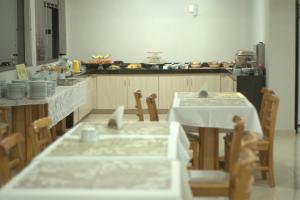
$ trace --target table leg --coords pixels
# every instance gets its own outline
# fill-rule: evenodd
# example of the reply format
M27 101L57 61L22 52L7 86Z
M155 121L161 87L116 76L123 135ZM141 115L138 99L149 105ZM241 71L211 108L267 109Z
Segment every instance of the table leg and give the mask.
M25 116L24 115L24 111L25 107L23 106L18 106L16 107L12 107L12 131L14 132L18 132L25 135L24 129L25 131L24 120Z
M199 148L199 165L200 169L218 169L218 129L214 128L199 128L200 145Z
M47 116L45 112L45 105L41 104L43 105L38 105L38 118L42 118Z
M29 163L32 159L33 155L32 150L32 144L30 135L33 134L32 123L32 106L30 105L26 106L25 107L25 115L26 137L26 163Z
M62 118L61 125L61 129L63 133L64 131L64 134L67 130L66 126L67 128L66 122L66 118L64 118L63 120Z
M57 137L57 133L56 126L53 126L50 130L52 139L53 141L56 140Z
M26 161L26 163L29 163L31 161L32 157L31 145L30 134L33 130L32 129L32 108L29 104L28 106L20 106L12 107L12 124L13 132L18 132L22 134L23 134L25 140L25 144L22 145L22 148L25 155Z
M26 154L26 129L24 121L25 117L25 107L23 106L19 106L15 107L12 107L12 132L15 133L19 133L23 136L24 140L21 145L23 155L25 156Z

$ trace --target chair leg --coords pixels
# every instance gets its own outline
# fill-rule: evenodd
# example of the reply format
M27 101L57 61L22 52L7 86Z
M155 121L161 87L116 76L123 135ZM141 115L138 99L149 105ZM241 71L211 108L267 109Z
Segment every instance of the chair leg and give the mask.
M273 153L272 149L271 151L270 149L268 152L268 179L269 185L270 187L274 187L275 185L274 169Z
M53 141L57 139L56 129L55 125L54 127L52 127L50 131L51 131L52 142Z
M192 168L195 169L199 169L199 143L195 141L192 141L191 144L191 148L193 151L193 157Z
M229 171L229 167L230 151L230 145L229 145L227 140L224 136L224 170L228 172Z
M259 155L260 165L263 166L268 166L268 161L267 163L268 157L268 156L266 152L267 151L259 151ZM267 172L265 171L261 171L261 175L263 180L266 180L267 178Z

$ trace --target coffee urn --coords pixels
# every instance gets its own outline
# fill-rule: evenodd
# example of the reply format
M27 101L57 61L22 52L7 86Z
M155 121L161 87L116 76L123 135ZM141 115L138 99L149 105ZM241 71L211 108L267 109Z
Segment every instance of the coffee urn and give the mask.
M259 42L256 46L256 56L257 66L261 68L265 68L265 44L263 42Z

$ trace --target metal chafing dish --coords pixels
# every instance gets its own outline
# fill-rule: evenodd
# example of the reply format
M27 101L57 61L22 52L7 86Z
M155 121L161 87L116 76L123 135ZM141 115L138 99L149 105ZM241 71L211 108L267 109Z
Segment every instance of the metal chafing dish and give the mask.
M236 52L236 56L235 63L236 61L236 66L241 68L250 67L256 67L256 61L255 52L252 51L238 50L237 54Z

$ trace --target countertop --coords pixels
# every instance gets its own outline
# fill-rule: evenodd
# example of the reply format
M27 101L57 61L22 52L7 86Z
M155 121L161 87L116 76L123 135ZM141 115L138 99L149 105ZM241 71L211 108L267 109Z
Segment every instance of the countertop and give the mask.
M230 73L227 69L223 68L209 68L189 69L172 69L168 70L158 69L147 69L141 68L143 69L129 69L109 70L86 70L88 71L84 74L186 74L205 73Z
M89 70L85 73L82 74L78 77L87 77L91 75L120 75L124 74L122 75L142 74L140 75L147 74L158 74L156 75L163 74L225 74L235 81L236 81L238 77L255 77L255 76L247 74L240 74L238 75L233 73L233 70L230 68L208 68L188 69L171 69L167 70L159 69L148 69L142 68L140 69L127 69L111 70L105 69L107 70L101 70L93 69Z

